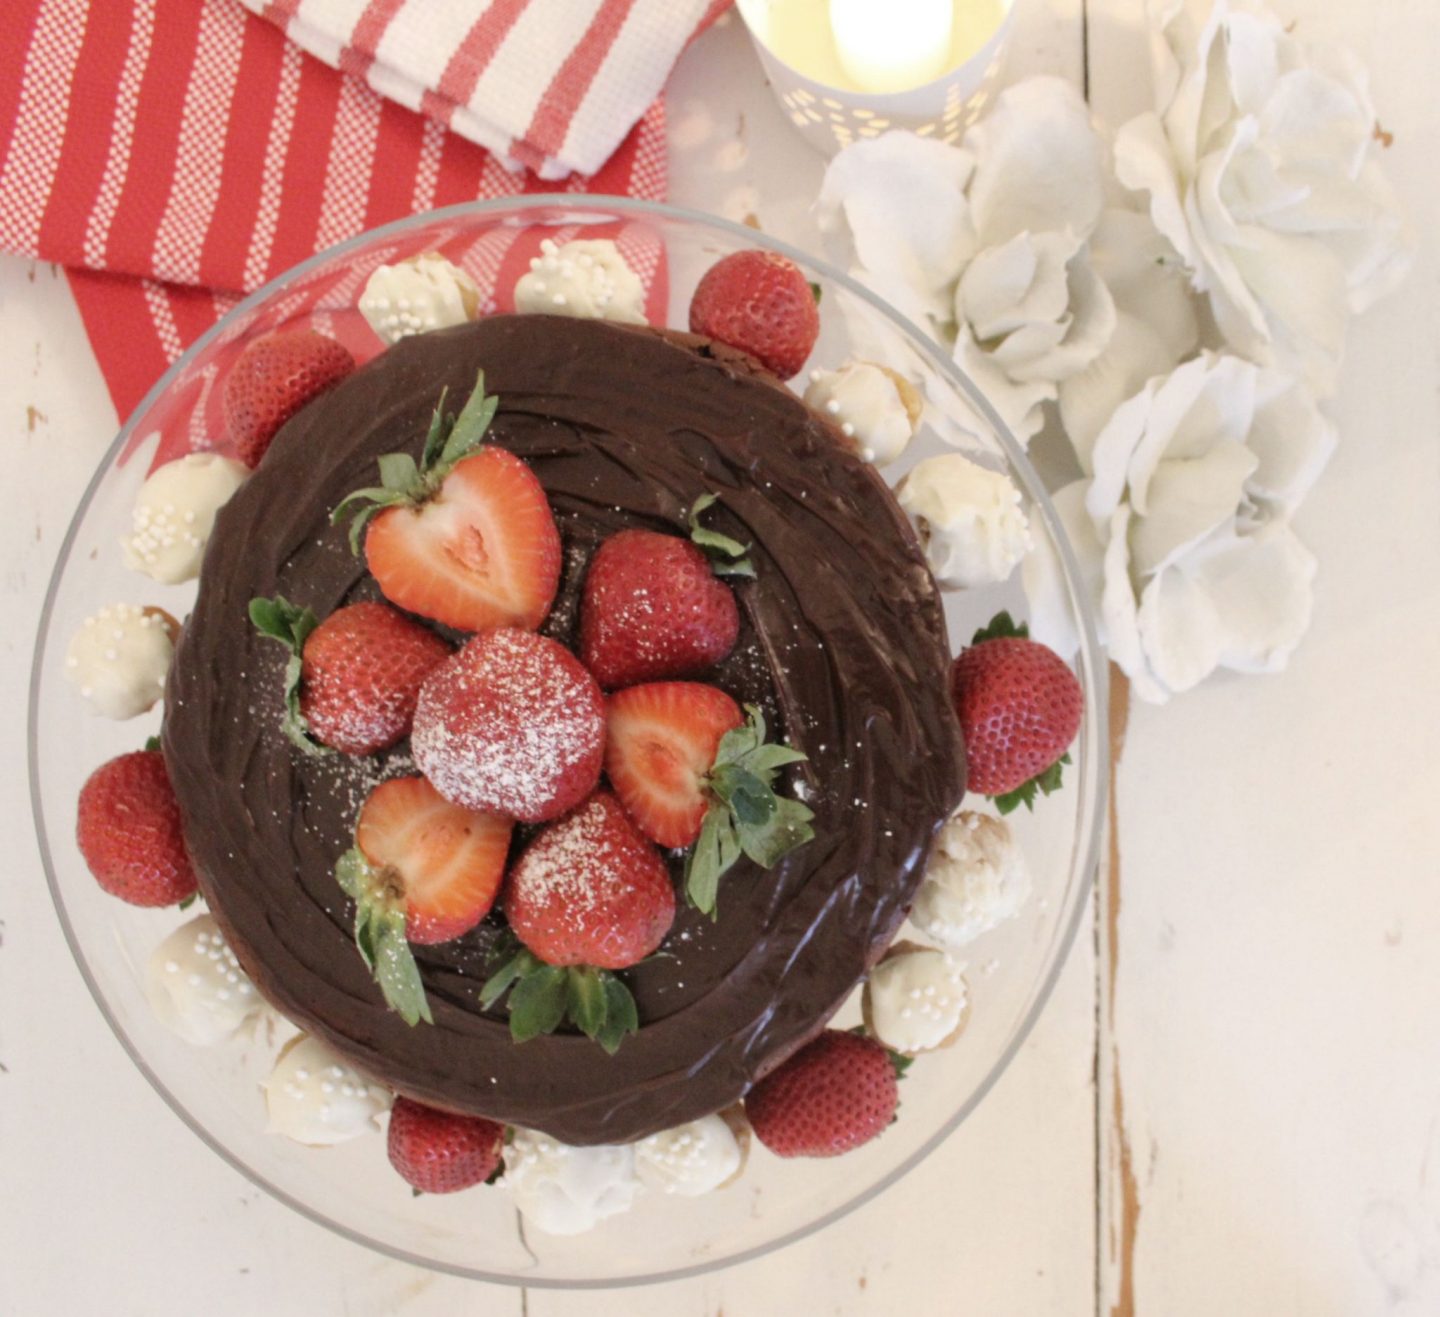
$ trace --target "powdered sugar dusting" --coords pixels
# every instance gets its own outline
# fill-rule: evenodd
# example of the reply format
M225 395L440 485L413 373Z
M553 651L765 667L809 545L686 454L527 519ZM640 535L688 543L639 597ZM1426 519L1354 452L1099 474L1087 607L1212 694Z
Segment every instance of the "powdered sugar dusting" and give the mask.
M475 638L454 658L435 671L422 688L412 735L412 752L420 769L444 797L469 808L497 812L526 821L541 821L561 813L587 795L598 779L604 739L604 703L597 686L573 656L555 641L530 633L502 628Z

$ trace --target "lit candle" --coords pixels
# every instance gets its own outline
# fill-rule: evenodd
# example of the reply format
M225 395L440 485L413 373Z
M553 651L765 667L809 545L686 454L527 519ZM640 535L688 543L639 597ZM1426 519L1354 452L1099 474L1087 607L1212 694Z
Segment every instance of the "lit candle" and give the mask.
M830 14L836 49L845 72L861 90L874 93L891 93L912 89L928 83L947 71L951 49L955 0L830 0Z

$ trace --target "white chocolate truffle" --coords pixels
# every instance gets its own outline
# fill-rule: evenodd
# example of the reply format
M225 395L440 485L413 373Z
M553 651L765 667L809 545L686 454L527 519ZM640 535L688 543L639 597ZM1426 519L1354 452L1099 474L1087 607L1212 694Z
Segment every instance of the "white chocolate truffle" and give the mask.
M865 362L849 362L836 371L811 371L803 399L809 407L821 413L854 442L864 459L881 466L900 457L918 430L924 407L917 392L903 377L883 367Z
M516 1205L527 1222L553 1235L572 1235L586 1232L604 1219L629 1210L641 1186L636 1178L634 1148L630 1145L567 1146L540 1132L516 1128L505 1150L505 1174L501 1182L513 1192Z
M913 923L934 941L951 950L959 949L1018 913L1031 892L1029 869L1008 825L1001 819L963 809L952 816L940 831L910 917Z
M865 986L865 1019L875 1037L888 1047L908 1055L935 1049L953 1038L962 1025L968 1006L968 990L961 963L950 958L944 951L928 948L905 949L889 956L873 969Z
M99 714L116 719L127 719L148 711L161 697L179 629L174 619L162 610L119 603L103 609L85 621L70 641L64 664L65 675Z
M378 1117L390 1108L394 1095L361 1075L320 1039L303 1034L286 1046L263 1087L269 1115L268 1130L309 1146L327 1146L342 1143L378 1128Z
M412 335L461 324L477 318L480 292L469 276L441 255L428 252L393 265L382 265L372 273L358 303L362 314L373 330L387 345Z
M213 452L190 453L156 469L142 485L132 512L132 533L120 541L126 566L167 585L197 578L216 514L250 474L245 464Z
M645 292L638 275L629 267L613 241L607 239L571 241L559 246L551 238L541 242L541 255L531 261L531 270L518 281L515 290L515 307L518 312L555 314L581 318L605 319L622 323L645 324Z
M1019 490L1006 475L978 465L956 452L924 460L911 470L895 491L899 502L915 524L931 571L942 588L975 588L1004 581L1030 549L1032 541Z
M156 947L147 964L145 982L147 996L160 1022L187 1041L200 1046L212 1046L223 1042L259 1013L263 1003L210 914L202 913L175 930Z
M709 1115L684 1125L648 1136L634 1145L639 1180L649 1189L673 1195L698 1196L712 1191L733 1178L742 1166L742 1151L738 1140L725 1119L718 1115Z

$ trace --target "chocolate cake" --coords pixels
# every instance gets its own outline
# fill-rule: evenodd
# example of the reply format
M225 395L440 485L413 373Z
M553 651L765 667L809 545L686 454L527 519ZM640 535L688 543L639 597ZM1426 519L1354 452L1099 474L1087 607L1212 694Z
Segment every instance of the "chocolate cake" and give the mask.
M829 425L742 354L690 335L544 316L501 316L402 341L291 419L252 478L220 513L204 562L200 592L171 669L162 742L202 891L245 969L277 1009L398 1091L436 1105L540 1130L574 1145L632 1140L724 1108L821 1028L889 944L915 895L934 836L965 791L964 751L946 689L950 655L939 596L911 528L884 484ZM249 600L279 593L324 615L378 592L329 513L349 492L372 483L380 454L418 450L442 388L463 400L481 369L500 406L488 438L525 459L546 489L565 547L564 578L544 632L571 644L588 556L604 537L629 526L686 535L686 512L705 492L721 496L706 521L750 545L757 578L737 586L743 626L736 650L705 679L764 710L775 732L809 756L787 772L787 789L814 809L815 839L764 871L743 858L722 880L716 919L683 906L659 954L623 974L637 1002L641 1028L612 1055L570 1031L514 1043L502 1010L477 1003L503 923L497 914L456 942L414 948L435 1022L411 1027L388 1008L354 944L352 907L333 876L367 792L379 779L414 770L405 744L372 759L303 755L281 732L284 653L247 624Z

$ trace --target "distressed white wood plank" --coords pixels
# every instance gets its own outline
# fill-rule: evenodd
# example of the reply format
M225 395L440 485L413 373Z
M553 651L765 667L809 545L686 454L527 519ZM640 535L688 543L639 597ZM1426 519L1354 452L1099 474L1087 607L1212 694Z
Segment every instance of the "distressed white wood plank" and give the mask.
M1306 33L1338 40L1370 65L1382 123L1396 138L1384 161L1426 240L1413 277L1389 302L1354 324L1342 391L1333 408L1342 439L1335 461L1296 523L1321 562L1313 630L1286 677L1221 680L1162 709L1134 709L1120 782L1122 872L1116 913L1115 1010L1100 1073L1119 1082L1104 1092L1108 1155L1105 1310L1146 1314L1429 1314L1440 1311L1440 1056L1432 1022L1440 987L1435 869L1440 852L1440 749L1433 734L1440 708L1433 658L1440 646L1439 458L1433 438L1440 427L1440 269L1432 236L1440 219L1433 70L1440 55L1440 15L1430 0L1287 0L1277 7ZM1112 125L1146 102L1132 59L1140 0L1090 0L1091 100ZM1135 1197L1125 1212L1119 1131L1132 1157ZM1133 1231L1133 1267L1123 1267L1126 1217Z

